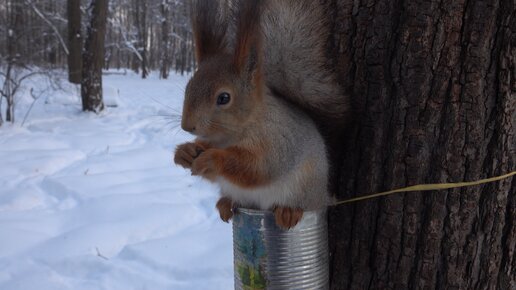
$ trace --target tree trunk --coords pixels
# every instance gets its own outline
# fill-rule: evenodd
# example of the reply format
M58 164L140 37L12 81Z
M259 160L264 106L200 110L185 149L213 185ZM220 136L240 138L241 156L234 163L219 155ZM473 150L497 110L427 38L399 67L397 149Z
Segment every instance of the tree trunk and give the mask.
M169 6L170 4L168 0L166 0L161 3L160 7L161 19L162 17L161 24L161 41L160 64L160 78L167 79L169 74L170 54L169 50L170 50L170 36Z
M67 0L68 36L68 43L69 51L68 60L69 82L76 84L80 84L82 76L82 57L81 53L82 49L81 20L80 0Z
M349 90L354 102L355 121L347 135L339 185L338 198L342 199L422 183L470 181L503 174L516 169L516 71L514 41L516 26L513 0L373 1L329 0L334 16L334 47L342 82ZM332 289L516 289L516 178L480 186L449 190L400 194L335 207L330 214L330 243L332 254Z
M11 2L7 4L8 9L7 14L8 12L7 40L7 47L6 70L4 82L4 87L2 88L3 94L6 99L6 116L4 121L14 123L15 119L14 108L15 110L15 100L14 98L16 82L16 77L14 71L15 67L23 67L23 61L19 54L21 46L20 40L22 36L23 20L23 8L22 3Z
M147 1L133 0L133 10L134 26L136 27L137 37L137 44L136 48L141 58L133 58L138 63L133 63L133 69L136 73L141 65L142 71L141 75L144 79L148 76L147 50Z
M142 78L145 79L148 75L148 53L147 49L148 43L148 34L147 11L147 1L140 1L140 8L141 12L140 17L141 17L140 22L140 33L139 33L141 40L140 40L142 47L141 53L142 57L142 66L141 64L142 72Z
M81 89L82 103L84 111L93 111L97 113L103 110L104 106L102 98L102 71L104 59L104 42L106 27L107 8L108 0L92 0L90 7L91 14L90 25L88 26L87 37L83 54L83 65Z

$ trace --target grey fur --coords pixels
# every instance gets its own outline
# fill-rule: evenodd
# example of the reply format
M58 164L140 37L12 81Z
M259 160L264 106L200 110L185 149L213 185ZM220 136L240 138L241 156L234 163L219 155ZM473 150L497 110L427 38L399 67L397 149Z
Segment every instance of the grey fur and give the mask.
M289 104L267 92L264 96L264 106L262 114L254 121L249 123L239 142L240 146L244 147L266 142L263 147L270 148L261 162L265 163L271 180L267 185L250 189L241 188L221 178L217 181L221 187L221 195L230 197L236 204L249 208L271 209L275 206L285 206L310 210L325 207L330 203L330 197L327 189L328 175L328 162L323 139L312 120L300 110L292 108Z
M280 94L284 98L311 114L329 121L329 125L343 125L348 121L350 114L349 96L344 93L336 78L335 68L331 65L326 54L330 28L328 20L329 14L325 9L323 4L316 0L265 0L261 20L263 37L264 69L267 86L273 91ZM229 26L229 38L234 38L235 28L235 15ZM233 0L231 5L235 11L237 1Z
M337 82L335 72L328 63L328 59L326 55L326 44L330 32L329 25L327 20L329 16L323 9L322 5L319 1L307 0L268 0L262 21L262 27L264 35L264 49L265 61L264 66L267 85L274 90L280 91L281 95L311 112L315 112L322 117L327 117L333 120L341 120L345 119L349 109L349 101L347 96L343 94L342 88Z

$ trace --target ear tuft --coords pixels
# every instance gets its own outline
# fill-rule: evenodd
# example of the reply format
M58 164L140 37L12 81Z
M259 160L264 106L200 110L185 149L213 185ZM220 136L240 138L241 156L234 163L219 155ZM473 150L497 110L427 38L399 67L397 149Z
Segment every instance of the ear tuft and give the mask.
M195 53L197 62L199 63L212 56L225 50L226 46L227 19L219 0L192 0L191 15L193 32L195 47Z
M239 0L236 15L237 19L235 52L233 62L236 69L240 72L247 72L252 73L261 67L261 49L262 33L260 21L260 17L262 12L262 4L260 0Z

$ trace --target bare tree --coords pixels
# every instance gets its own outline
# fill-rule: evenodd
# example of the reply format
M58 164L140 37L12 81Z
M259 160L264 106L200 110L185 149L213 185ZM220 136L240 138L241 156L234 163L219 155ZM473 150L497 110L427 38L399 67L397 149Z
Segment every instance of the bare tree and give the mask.
M41 77L51 85L55 84L55 80L52 76L51 70L46 65L37 65L38 56L42 58L47 54L47 46L31 45L37 41L33 38L44 30L54 41L56 52L61 50L66 54L68 49L61 39L59 25L54 24L54 19L46 12L42 11L40 7L36 6L36 2L30 0L20 1L16 1L8 0L4 7L0 3L0 13L7 17L0 17L0 36L6 40L0 43L0 125L4 121L2 113L2 106L5 102L5 121L10 122L15 122L15 110L17 97L20 91L26 92L24 84L26 80L28 80L37 75ZM54 60L58 61L59 57L56 53Z
M108 0L92 0L89 8L90 14L90 23L87 29L87 36L83 53L81 92L83 111L92 111L97 113L103 110L104 106L102 96L102 71L104 60L104 40L106 28Z
M170 0L163 0L160 5L161 37L161 43L160 48L161 46L160 63L160 78L167 79L169 74L170 56L170 27L169 14Z
M105 67L132 68L146 76L150 70L159 70L162 78L164 71L175 70L184 73L192 71L194 67L192 48L193 44L186 0L150 0L146 1L126 0L111 0L108 12L108 23L106 28L105 59ZM18 58L28 65L32 65L62 68L69 66L69 79L74 82L80 81L81 73L78 52L82 47L87 23L90 19L89 15L84 15L87 7L80 6L80 0L25 0L17 1L8 0L0 2L0 38L5 40L14 7L22 8L17 30L22 31L17 40L20 45L16 50ZM0 55L7 56L8 41L0 41ZM68 39L60 37L68 32Z
M135 58L134 68L135 68L137 72L140 67L142 71L142 78L146 78L148 74L148 58L147 54L148 36L148 26L147 28L148 20L148 5L147 1L133 0L133 14L134 24L136 29L136 33L137 43L136 47L141 58Z
M69 80L71 83L80 84L82 76L82 49L83 45L81 29L81 17L80 0L68 0L67 3L68 34L68 44L69 48L68 63Z
M8 18L6 38L7 48L7 52L4 63L5 71L1 75L3 78L3 85L0 94L0 108L2 101L2 96L6 101L6 122L14 122L14 108L15 106L14 97L21 81L17 80L15 74L16 67L21 66L21 60L18 52L19 50L20 39L22 38L23 34L21 25L23 20L23 4L10 1L7 4L7 16Z

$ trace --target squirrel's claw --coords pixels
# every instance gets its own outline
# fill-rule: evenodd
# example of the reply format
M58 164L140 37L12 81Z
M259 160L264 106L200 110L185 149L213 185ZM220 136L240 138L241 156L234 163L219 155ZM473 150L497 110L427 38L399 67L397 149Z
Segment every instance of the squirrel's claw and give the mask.
M226 197L221 197L218 201L216 205L216 207L219 211L220 217L224 222L229 222L233 215L233 210L232 212L233 206L233 202L230 198Z
M298 208L283 207L279 206L274 209L274 212L276 223L280 228L285 229L289 229L295 226L301 219L303 215L303 210Z

